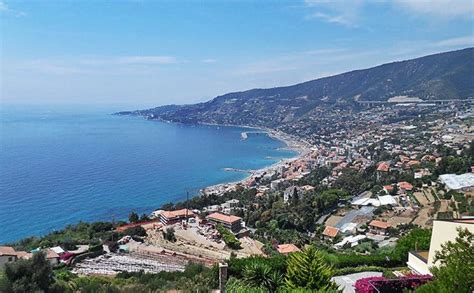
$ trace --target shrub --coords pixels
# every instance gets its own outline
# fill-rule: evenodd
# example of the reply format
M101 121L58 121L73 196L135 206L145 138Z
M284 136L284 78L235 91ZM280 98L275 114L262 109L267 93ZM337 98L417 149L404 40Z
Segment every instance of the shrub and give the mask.
M217 230L221 236L223 240L229 248L234 249L241 249L240 242L231 231L230 231L221 225L219 223L216 227Z
M394 279L389 279L385 277L373 277L365 278L357 280L354 286L357 293L364 293L387 292L402 292L408 290L412 290L430 281L433 278L429 275L408 275L403 277Z
M168 241L173 242L177 241L176 240L175 232L174 228L170 227L171 228L167 228L166 231L163 231L163 238Z
M128 235L133 237L134 236L146 236L147 234L145 229L141 226L135 226L133 227L127 228L123 233L124 235Z

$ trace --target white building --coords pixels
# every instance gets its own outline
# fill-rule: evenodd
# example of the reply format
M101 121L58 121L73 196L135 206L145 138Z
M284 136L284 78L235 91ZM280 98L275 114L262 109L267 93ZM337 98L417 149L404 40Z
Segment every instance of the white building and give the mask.
M459 219L457 220L435 220L433 223L433 227L429 251L415 251L409 252L407 265L414 273L421 274L431 274L430 268L439 264L433 261L436 253L442 249L441 245L449 241L453 242L458 235L457 228L466 228L472 233L474 233L474 219Z
M440 175L438 180L442 183L446 185L447 189L454 190L466 190L473 189L474 187L474 173L465 173L460 175L452 174L446 174Z

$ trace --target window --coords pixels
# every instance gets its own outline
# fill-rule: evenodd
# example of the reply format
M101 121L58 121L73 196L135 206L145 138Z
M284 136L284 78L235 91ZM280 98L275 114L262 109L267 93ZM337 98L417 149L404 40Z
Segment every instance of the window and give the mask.
M12 262L13 261L13 257L8 257L8 262Z

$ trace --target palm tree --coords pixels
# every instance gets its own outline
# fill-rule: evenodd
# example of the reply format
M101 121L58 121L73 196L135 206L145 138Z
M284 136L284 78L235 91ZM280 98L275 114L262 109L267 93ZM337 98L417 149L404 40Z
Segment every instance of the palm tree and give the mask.
M270 266L266 264L261 262L256 261L251 263L244 268L243 277L244 282L253 287L262 287L266 289L270 292L276 292L281 283L282 276L273 270Z

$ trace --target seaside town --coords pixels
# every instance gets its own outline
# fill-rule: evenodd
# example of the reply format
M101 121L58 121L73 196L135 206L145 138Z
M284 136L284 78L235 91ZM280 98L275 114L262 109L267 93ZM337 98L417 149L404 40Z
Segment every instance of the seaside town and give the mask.
M129 221L116 222L80 223L41 238L29 238L9 246L0 246L0 267L24 259L30 259L41 250L51 265L77 277L82 276L122 277L126 274L157 274L161 272L188 272L190 264L201 264L203 270L215 267L216 271L207 285L219 288L238 286L243 273L239 271L239 260L262 259L268 261L308 251L309 246L321 249L334 270L331 279L343 292L353 292L365 279L382 280L388 277L411 280L419 285L429 282L433 277L432 267L440 264L435 257L448 241L455 241L460 227L474 234L474 101L425 103L404 99L394 102L364 106L362 110L354 113L329 110L314 113L312 125L319 125L317 130L300 127L270 131L269 135L285 141L290 149L297 151L299 155L261 170L229 170L250 173L245 180L203 188L198 195L184 202L166 204L148 215L130 214ZM243 140L263 133L250 131L241 135ZM207 287L196 282L194 291ZM472 266L467 277L472 277Z

